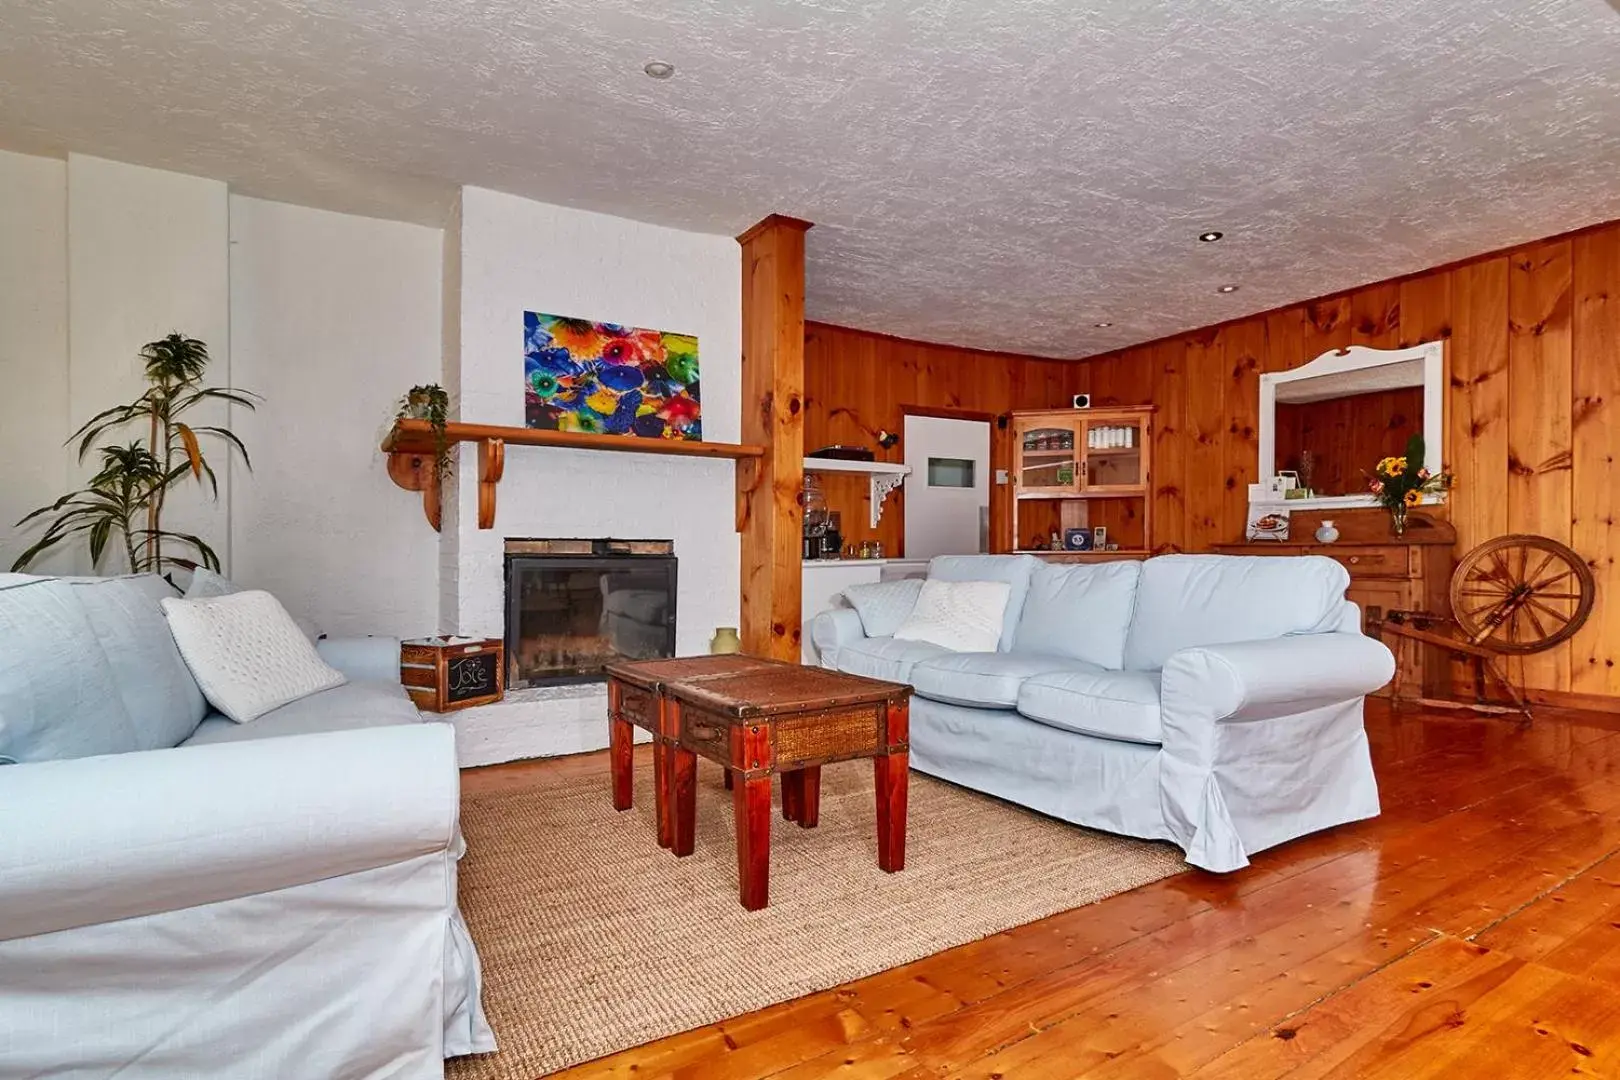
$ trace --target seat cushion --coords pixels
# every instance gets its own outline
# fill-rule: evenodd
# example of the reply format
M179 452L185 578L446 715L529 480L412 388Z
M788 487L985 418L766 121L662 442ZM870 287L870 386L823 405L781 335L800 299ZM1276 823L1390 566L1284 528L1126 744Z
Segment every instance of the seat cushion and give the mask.
M133 723L115 685L112 668L71 582L40 578L0 589L0 755L18 762L36 762L134 751L140 746Z
M949 653L943 647L927 642L898 640L891 638L858 638L838 647L835 660L838 670L848 673L902 683L909 682L914 665L920 661Z
M1068 731L1117 740L1153 744L1162 742L1160 699L1160 672L1098 670L1090 672L1073 671L1035 675L1023 682L1017 701L1018 712L1029 719Z
M1014 651L1073 657L1109 669L1121 669L1142 564L1133 559L1091 564L1043 563L1034 570L1013 645Z
M211 714L182 745L187 746L423 722L423 718L400 685L374 682L351 682L298 700L267 713L251 723L239 725L220 713Z
M205 698L177 649L159 602L176 595L175 590L157 574L70 581L111 667L114 684L128 712L140 751L173 747L190 737L209 710Z
M949 654L921 661L912 668L910 680L918 695L938 701L972 707L1011 709L1017 704L1021 685L1031 676L1051 672L1101 672L1102 668L1066 657L1024 653L977 652Z
M1010 650L1025 601L1031 575L1041 561L1030 555L955 555L934 557L929 563L928 579L957 582L968 581L1002 581L1010 585L998 648L1002 653Z
M1327 632L1339 627L1344 614L1348 572L1335 560L1319 556L1286 557L1203 555L1170 555L1149 559L1143 564L1130 631L1126 639L1125 667L1134 670L1157 671L1178 651L1199 646L1274 639L1290 634Z

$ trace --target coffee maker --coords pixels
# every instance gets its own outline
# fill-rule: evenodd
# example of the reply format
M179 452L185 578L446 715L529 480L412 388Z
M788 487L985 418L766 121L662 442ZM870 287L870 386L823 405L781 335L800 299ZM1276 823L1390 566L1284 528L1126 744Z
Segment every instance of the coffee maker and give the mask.
M840 558L842 550L842 538L840 514L838 511L829 511L827 525L819 540L819 551L817 557L831 559Z

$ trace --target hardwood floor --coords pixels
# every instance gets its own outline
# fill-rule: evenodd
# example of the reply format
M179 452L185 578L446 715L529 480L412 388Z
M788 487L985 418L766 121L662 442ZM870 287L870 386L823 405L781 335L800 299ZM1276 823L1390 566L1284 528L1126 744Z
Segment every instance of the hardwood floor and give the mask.
M868 978L585 1064L557 1075L568 1080L754 1080L871 1080L957 1077L996 1080L1087 1078L1264 1080L1270 1077L1486 1078L1620 1075L1620 758L1620 717L1543 710L1533 728L1467 715L1391 711L1375 700L1367 718L1385 811L1380 818L1262 852L1244 872L1221 876L1193 871ZM549 769L593 769L607 779L606 754L467 772L464 786L522 785Z

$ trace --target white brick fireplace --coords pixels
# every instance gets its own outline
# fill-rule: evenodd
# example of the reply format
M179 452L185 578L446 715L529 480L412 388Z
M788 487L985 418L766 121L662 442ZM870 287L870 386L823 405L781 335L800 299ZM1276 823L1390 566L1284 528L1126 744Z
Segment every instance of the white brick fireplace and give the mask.
M445 235L445 382L462 421L520 427L524 421L523 315L526 310L695 334L699 337L704 438L737 442L740 428L740 252L732 237L685 232L536 202L478 188L465 188ZM476 485L451 483L446 489L440 547L440 621L443 632L499 637L504 623L504 540L509 537L673 538L678 566L676 652L703 652L716 626L739 623L739 542L734 527L734 465L728 460L508 446L494 529L476 528ZM605 690L595 685L519 691L502 704L466 711L455 717L464 765L593 749L606 745ZM475 445L462 443L458 476L476 468Z

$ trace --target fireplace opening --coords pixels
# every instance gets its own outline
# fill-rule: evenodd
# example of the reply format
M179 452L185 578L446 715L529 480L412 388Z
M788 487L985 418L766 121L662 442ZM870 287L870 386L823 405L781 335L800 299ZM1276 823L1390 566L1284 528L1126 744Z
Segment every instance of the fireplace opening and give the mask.
M599 539L575 540L507 540L505 561L506 619L505 640L509 688L602 681L604 664L617 660L666 658L674 655L676 623L676 563L672 541Z

